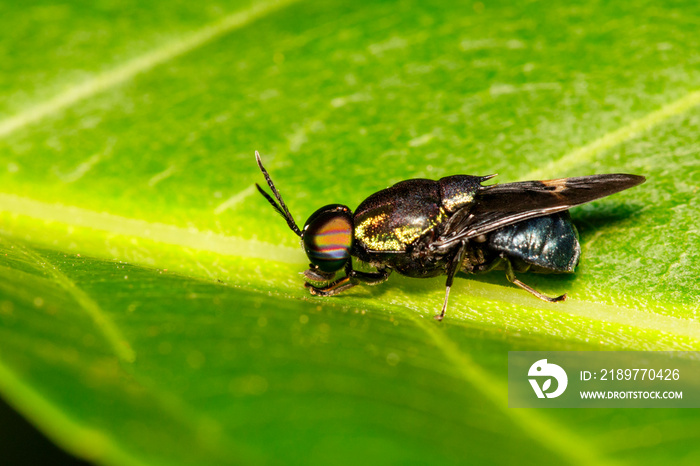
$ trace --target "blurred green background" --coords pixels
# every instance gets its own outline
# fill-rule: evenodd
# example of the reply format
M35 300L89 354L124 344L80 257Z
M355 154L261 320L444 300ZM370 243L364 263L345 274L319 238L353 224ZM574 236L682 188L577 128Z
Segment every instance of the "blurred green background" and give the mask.
M698 464L700 420L696 410L519 410L507 408L507 354L516 350L700 350L700 233L698 229L700 174L700 4L691 1L575 2L347 1L38 1L0 2L0 395L44 434L70 453L99 464L492 464ZM444 296L444 277L424 281L395 276L378 288L359 287L335 298L313 298L302 287L306 260L294 234L253 188L262 179L252 155L258 149L298 223L323 204L342 203L354 207L370 194L406 178L498 173L498 182L618 172L646 175L647 184L571 211L582 238L583 258L576 275L519 277L546 294L570 294L566 303L548 305L509 284L502 273L456 280L447 317L440 325L432 320Z

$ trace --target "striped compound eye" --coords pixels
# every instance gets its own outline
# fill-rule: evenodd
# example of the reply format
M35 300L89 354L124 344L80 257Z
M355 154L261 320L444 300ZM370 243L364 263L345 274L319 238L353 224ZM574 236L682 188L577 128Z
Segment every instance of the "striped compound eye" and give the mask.
M321 208L312 214L308 220L302 232L302 238L304 249L311 263L323 272L334 272L341 269L350 257L350 253L353 237L353 224L352 215L348 207L341 205L330 205Z

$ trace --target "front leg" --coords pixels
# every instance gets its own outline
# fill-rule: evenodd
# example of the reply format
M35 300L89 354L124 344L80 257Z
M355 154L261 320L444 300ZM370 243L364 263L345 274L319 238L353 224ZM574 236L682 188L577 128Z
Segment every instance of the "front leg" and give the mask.
M445 298L443 304L440 314L434 316L435 320L441 321L444 317L447 308L451 286L455 275L460 269L462 267L467 249L468 241L462 240L448 267L447 274Z
M380 269L376 272L367 272L357 271L353 269L350 259L345 266L345 276L322 287L317 287L308 282L304 285L309 289L311 294L319 296L330 296L338 294L345 290L360 284L375 285L383 282L387 280L391 271L390 269ZM314 274L305 273L305 277L313 276Z

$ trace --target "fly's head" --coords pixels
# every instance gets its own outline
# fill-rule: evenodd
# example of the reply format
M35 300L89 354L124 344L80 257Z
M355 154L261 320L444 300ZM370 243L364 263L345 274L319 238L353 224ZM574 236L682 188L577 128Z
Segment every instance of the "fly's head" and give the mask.
M305 276L312 281L326 281L332 279L336 272L342 269L350 259L353 241L353 214L347 206L337 204L333 204L322 207L312 214L307 221L303 229L299 228L288 209L266 170L263 166L258 152L256 150L256 161L274 195L275 199L256 184L259 191L279 214L285 219L290 229L301 238L302 245L310 261L310 269L305 272Z

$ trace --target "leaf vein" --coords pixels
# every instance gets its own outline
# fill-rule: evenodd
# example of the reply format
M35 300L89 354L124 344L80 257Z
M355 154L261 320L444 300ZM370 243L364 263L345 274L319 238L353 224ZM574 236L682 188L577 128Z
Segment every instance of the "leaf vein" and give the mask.
M445 332L438 332L433 322L426 320L413 311L405 314L410 317L422 331L426 333L435 344L455 366L458 370L460 377L468 383L487 399L527 435L531 437L537 444L554 453L571 464L578 464L583 465L596 464L601 465L614 463L600 456L590 444L558 423L538 413L534 410L521 410L507 408L507 388L475 363L468 355L461 351L455 343L445 336Z
M97 74L90 79L69 88L47 100L31 107L22 112L0 122L0 139L16 131L39 121L79 102L118 86L136 76L171 60L194 50L230 32L243 27L261 17L298 0L271 0L266 2L254 5L248 9L231 14L218 21L211 23L179 40L167 43L110 70Z
M94 300L56 267L45 258L38 253L22 245L17 245L27 257L33 261L56 281L66 292L70 294L81 307L90 317L103 334L114 350L118 358L123 361L131 363L135 360L135 353L131 346L118 328L114 323Z
M686 94L682 97L638 119L632 121L616 130L607 133L595 140L570 152L562 157L552 161L539 168L529 172L523 179L539 179L548 177L553 173L565 171L588 162L592 158L599 153L624 143L645 132L664 123L671 118L700 105L700 90L696 90Z

